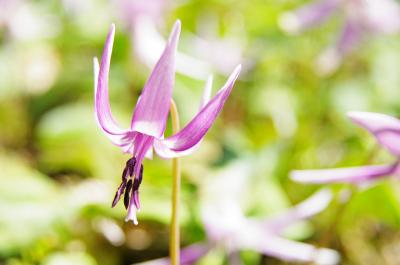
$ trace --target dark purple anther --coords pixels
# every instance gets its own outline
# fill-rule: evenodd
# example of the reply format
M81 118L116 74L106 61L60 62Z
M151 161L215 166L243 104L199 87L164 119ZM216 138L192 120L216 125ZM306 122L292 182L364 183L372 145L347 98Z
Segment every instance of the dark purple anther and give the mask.
M122 174L122 182L125 182L126 183L128 175L128 171L127 167L125 167Z
M122 182L118 188L115 195L114 199L112 203L112 207L116 207L115 206L118 202L119 201L122 194L124 193L126 185L126 180Z
M132 158L128 160L126 164L126 169L127 167L129 176L131 176L132 177L134 173L134 168L136 163L136 159L137 158L133 157Z
M132 180L130 179L127 184L127 185L124 196L124 205L126 209L128 208L129 204L130 196L130 192L132 188Z
M114 199L112 203L113 208L118 202L124 193L124 207L128 209L131 196L135 196L134 201L135 205L138 205L139 201L138 200L138 190L143 178L143 166L142 164L139 173L137 177L133 178L134 170L136 163L136 158L132 156L132 158L128 160L122 174L122 181L116 192Z
M138 190L143 178L143 169L144 171L143 165L141 165L140 172L139 171L139 176L135 177L133 184L133 189L134 191Z
M140 171L138 176L134 178L132 190L133 201L137 209L140 209L139 192L139 188L143 178L143 171L144 169L142 164L140 170Z

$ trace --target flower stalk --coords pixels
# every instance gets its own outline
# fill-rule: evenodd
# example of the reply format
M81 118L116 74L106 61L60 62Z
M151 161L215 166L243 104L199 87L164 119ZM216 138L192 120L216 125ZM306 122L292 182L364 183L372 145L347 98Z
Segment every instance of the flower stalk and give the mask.
M173 179L172 188L172 208L170 230L170 253L171 265L180 265L180 242L179 219L179 208L181 173L180 161L179 158L172 158L172 175ZM180 124L178 111L174 100L171 100L170 113L171 113L172 129L174 135L180 130Z

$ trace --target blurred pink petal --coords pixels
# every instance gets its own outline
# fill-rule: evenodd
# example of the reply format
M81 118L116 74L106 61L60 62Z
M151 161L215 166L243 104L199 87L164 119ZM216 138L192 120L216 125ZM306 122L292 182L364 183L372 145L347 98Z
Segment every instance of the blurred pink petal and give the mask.
M331 17L334 12L341 16L344 22L344 26L336 44L331 48L326 49L317 60L317 72L323 75L328 75L334 72L340 65L344 56L355 50L363 37L373 34L392 34L400 32L400 7L399 2L392 0L316 0L297 9L297 10L284 13L280 18L279 23L282 29L289 33L297 33L314 26L319 25Z
M295 170L291 172L291 179L298 182L321 184L326 183L353 183L360 184L364 182L368 182L384 176L390 175L397 166L392 164L386 164L388 165L367 166L344 168L329 169L315 170Z
M363 112L351 112L347 114L353 122L365 128L376 137L380 144L386 148L392 153L397 156L400 156L400 120L391 116L379 113Z
M301 7L299 9L289 12L283 14L280 19L279 23L282 29L289 33L298 33L309 28L317 26L321 24L327 20L331 15L340 5L340 0L319 0Z
M317 214L326 209L330 202L332 198L332 194L330 190L326 189L322 189L314 194L309 198L278 215L267 218L265 225L267 227L276 233L280 233L286 228L294 223L311 217Z
M304 243L294 241L286 239L281 237L270 235L266 236L265 234L255 245L249 245L249 247L253 249L266 255L275 257L285 261L294 262L305 262L322 265L332 265L339 264L340 258L339 254L335 251L330 249L322 248L318 248L312 245Z

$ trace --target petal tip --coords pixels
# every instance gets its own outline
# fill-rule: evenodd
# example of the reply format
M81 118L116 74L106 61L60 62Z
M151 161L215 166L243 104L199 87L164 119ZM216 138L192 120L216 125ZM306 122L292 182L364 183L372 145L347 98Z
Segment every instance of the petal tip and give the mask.
M213 76L214 75L210 74L207 79L205 85L203 92L201 105L200 108L201 108L206 105L209 101L211 96L212 87L213 83Z
M242 68L242 64L240 64L236 66L235 71L235 72L239 72L237 73L239 74Z
M177 19L174 24L174 28L179 28L180 31L181 28L181 20L179 19Z
M181 21L178 19L175 23L173 27L172 31L169 38L169 43L172 44L176 45L177 41L179 38L181 30Z
M301 170L292 170L289 175L289 177L292 181L299 182L307 182L307 178L306 178Z
M115 34L115 25L113 22L110 26L109 30L108 37L107 39L111 42L113 42Z
M333 196L332 192L331 190L327 188L323 188L314 195L316 199L317 205L320 206L320 211L321 211L327 207L332 200Z
M97 74L99 70L99 62L97 57L93 57L93 64L96 75Z
M368 113L367 112L357 111L351 111L347 113L347 115L350 119L354 121L355 120L357 120L361 118L366 117L364 116Z
M242 65L240 64L238 65L237 65L228 79L229 80L228 83L233 82L237 79L241 71L242 67Z
M340 254L336 251L331 249L321 248L320 249L316 249L314 260L315 263L319 265L335 265L340 263Z
M400 120L397 118L386 114L373 112L352 111L347 113L347 116L355 123L369 130L373 133L377 130L388 129L393 129L398 130L400 127Z

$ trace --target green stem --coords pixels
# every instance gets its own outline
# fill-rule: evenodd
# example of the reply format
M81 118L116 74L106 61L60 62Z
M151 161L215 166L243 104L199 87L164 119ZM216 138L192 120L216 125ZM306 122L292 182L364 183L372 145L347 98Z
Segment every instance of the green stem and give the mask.
M181 174L180 161L177 157L172 160L172 175L173 179L172 194L172 213L170 231L170 253L171 265L180 265L180 248L179 213L179 204L180 190ZM174 134L178 132L180 125L178 111L175 103L172 99L170 109L172 124L172 130Z

